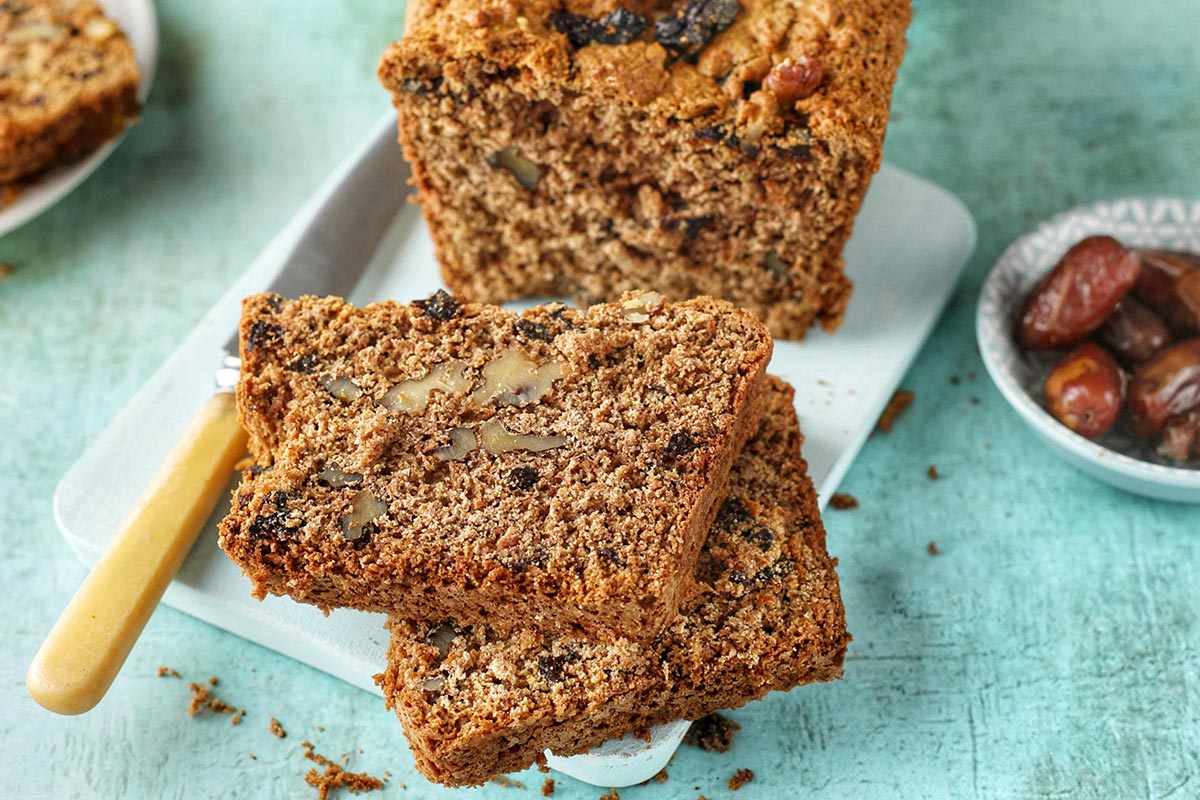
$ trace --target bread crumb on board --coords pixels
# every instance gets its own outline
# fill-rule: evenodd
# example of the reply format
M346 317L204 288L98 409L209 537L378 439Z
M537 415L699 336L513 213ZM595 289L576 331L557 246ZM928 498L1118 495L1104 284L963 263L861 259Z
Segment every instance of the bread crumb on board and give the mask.
M338 788L344 788L355 794L381 790L386 781L367 774L347 771L343 766L314 751L313 743L306 741L301 743L304 753L304 757L324 768L324 772L319 772L316 768L309 770L305 777L306 784L318 790L318 800L328 800L331 791Z
M214 676L209 679L207 686L190 681L188 685L193 694L188 707L188 715L193 717L203 710L207 709L217 713L226 713L232 715L231 724L238 725L246 714L245 709L231 705L218 698L210 690L218 684L218 679Z
M897 421L915 400L915 393L908 390L898 389L893 394L877 423L877 429L884 434L890 433Z
M541 788L541 793L543 797L549 797L555 793L555 782L553 778L546 778Z
M729 779L728 786L731 791L737 791L747 783L751 782L754 778L754 774L751 769L738 769L734 776Z
M278 738L286 738L287 732L276 718L272 716L269 719L268 731Z
M161 678L164 677L168 677L181 678L182 676L175 669L165 666L159 666L157 669L157 676Z
M857 499L854 495L847 493L835 493L830 499L830 506L835 510L851 510L859 507L859 503Z
M697 747L705 751L723 753L728 751L732 746L735 732L741 728L739 723L718 713L712 713L693 722L684 736L683 743L687 745Z

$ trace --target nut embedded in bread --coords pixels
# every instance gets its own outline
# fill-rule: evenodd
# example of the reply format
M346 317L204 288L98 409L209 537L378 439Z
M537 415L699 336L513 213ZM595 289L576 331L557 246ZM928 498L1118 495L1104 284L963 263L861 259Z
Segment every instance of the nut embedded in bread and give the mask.
M872 175L879 168L892 88L902 56L911 9L908 0L814 0L802 3L757 0L658 0L627 4L541 0L410 0L407 35L385 53L378 70L398 109L399 131L447 284L469 298L493 303L525 296L568 295L582 305L615 298L624 290L652 288L675 300L703 294L724 297L758 315L777 337L800 339L814 322L832 330L840 322L852 287L840 256Z
M258 466L248 472L221 527L221 546L252 580L258 594L277 593L327 608L345 606L427 619L485 620L498 628L536 623L548 629L584 628L595 634L651 638L669 620L688 591L701 544L725 490L729 469L760 416L761 385L772 345L766 329L749 314L711 297L669 304L653 293L630 294L620 302L577 311L555 303L518 314L440 294L412 306L386 302L358 309L336 298L285 300L274 295L251 296L244 304L238 407Z
M401 719L419 768L429 779L451 785L481 784L497 774L526 768L547 749L561 756L582 752L606 740L676 719L698 719L718 709L736 707L774 691L839 677L849 639L834 561L828 554L814 490L799 450L801 438L789 386L769 376L761 430L747 444L731 472L729 494L708 534L695 575L701 591L684 602L672 623L651 643L622 639L598 641L577 634L559 635L529 627L502 635L487 627L442 619L408 620L393 616L387 668L378 678L388 703Z

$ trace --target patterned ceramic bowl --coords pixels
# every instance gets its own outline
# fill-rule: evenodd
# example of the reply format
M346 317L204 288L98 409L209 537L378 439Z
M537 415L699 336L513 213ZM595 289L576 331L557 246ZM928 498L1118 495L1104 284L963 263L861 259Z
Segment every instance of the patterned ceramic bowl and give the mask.
M1033 285L1050 270L1071 245L1090 234L1110 234L1128 246L1194 250L1200 252L1200 201L1168 198L1112 200L1085 206L1057 215L1014 243L1005 251L985 281L978 306L976 324L978 342L986 368L1003 395L1031 427L1055 452L1083 471L1121 489L1155 498L1200 503L1200 465L1182 465L1157 454L1156 443L1136 437L1124 417L1113 429L1095 442L1080 436L1055 420L1043 407L1043 381L1056 357L1053 353L1024 353L1016 344L1011 333L1022 302Z

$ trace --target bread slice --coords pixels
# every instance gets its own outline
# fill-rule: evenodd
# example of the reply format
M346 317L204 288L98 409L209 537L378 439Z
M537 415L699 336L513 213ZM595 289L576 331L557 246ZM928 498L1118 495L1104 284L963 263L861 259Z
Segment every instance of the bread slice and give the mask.
M245 301L241 329L243 362L237 402L258 467L248 472L221 527L221 546L254 582L256 594L277 593L326 608L343 606L423 618L488 622L497 628L534 623L560 631L579 626L597 635L655 636L688 592L701 543L724 493L731 464L759 421L762 377L773 347L768 332L749 314L709 297L672 305L647 292L580 312L557 304L515 314L494 306L461 303L444 292L412 306L388 302L357 308L335 298L255 296Z
M90 0L22 0L0 4L0 186L27 179L54 166L80 158L123 131L139 114L137 95L139 75L130 44L120 29Z
M524 296L569 296L582 305L613 299L627 289L655 289L673 300L704 294L726 298L756 313L778 338L801 338L814 322L832 330L840 322L852 288L843 270L842 252L873 173L880 167L892 88L903 55L910 0L640 0L636 2L528 0L410 0L407 34L384 54L378 72L398 111L400 134L447 285L473 300L497 302Z
M816 496L799 449L801 440L790 386L769 377L761 431L749 441L732 470L728 496L702 550L695 578L704 590L683 604L671 625L654 642L598 641L578 635L553 635L531 628L503 635L485 626L472 626L445 619L415 620L392 617L387 669L377 677L388 704L400 717L422 774L447 785L480 784L497 774L527 768L548 749L560 756L579 753L603 741L674 719L696 719L718 709L739 706L772 691L839 677L848 640L835 562L828 554Z

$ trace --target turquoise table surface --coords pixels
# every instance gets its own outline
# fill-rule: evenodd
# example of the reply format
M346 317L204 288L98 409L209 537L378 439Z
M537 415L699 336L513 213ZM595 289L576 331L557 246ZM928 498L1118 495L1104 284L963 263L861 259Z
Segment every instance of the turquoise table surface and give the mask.
M896 93L886 157L959 193L978 218L979 247L946 313L903 383L918 399L891 434L870 439L842 486L862 502L859 510L828 513L829 547L838 556L852 634L844 681L769 697L732 714L744 727L727 755L681 748L665 782L620 791L623 798L1138 798L1200 798L1200 508L1140 500L1095 482L1058 461L1034 439L984 376L973 338L974 303L984 274L1005 246L1039 220L1082 201L1127 194L1200 194L1200 1L1095 0L954 2L920 2ZM313 798L299 741L375 774L392 772L381 798L460 797L419 777L398 724L375 697L165 607L156 612L105 702L82 718L60 718L39 709L24 692L25 666L85 573L56 532L50 500L59 476L389 104L373 75L375 59L401 28L402 4L364 0L316 3L211 1L161 3L161 63L143 119L99 172L49 213L0 240L0 260L16 268L0 285L0 669L0 798ZM219 675L218 695L248 711L239 727L224 715L187 716L187 684L154 674L161 663L196 681ZM491 784L464 797L540 797L541 774L517 774L525 790ZM597 798L602 791L562 777L555 798ZM734 795L725 784L743 766L757 777ZM289 731L283 740L266 731L272 715Z

